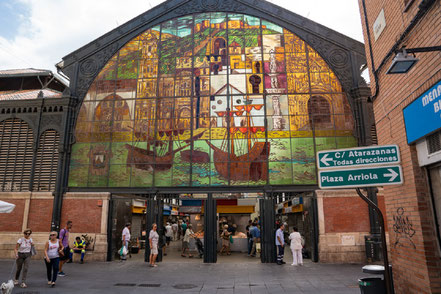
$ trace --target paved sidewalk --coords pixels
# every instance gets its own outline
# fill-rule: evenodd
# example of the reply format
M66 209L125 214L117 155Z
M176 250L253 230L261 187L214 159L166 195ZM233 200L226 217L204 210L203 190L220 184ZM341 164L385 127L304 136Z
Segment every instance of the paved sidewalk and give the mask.
M229 293L254 293L333 293L337 294L354 293L360 293L357 282L358 278L369 276L361 272L361 265L337 265L314 263L307 261L303 267L293 267L288 264L281 266L274 264L248 263L229 263L207 264L192 262L169 262L159 263L158 268L151 268L138 259L133 259L126 262L94 262L82 264L73 263L64 266L67 277L58 277L56 288L48 288L46 281L46 270L43 261L36 260L31 262L28 277L28 289L15 288L13 293L29 294L52 293L82 293L86 294L103 293L203 293L218 294ZM12 266L13 260L0 260L0 281L7 281Z

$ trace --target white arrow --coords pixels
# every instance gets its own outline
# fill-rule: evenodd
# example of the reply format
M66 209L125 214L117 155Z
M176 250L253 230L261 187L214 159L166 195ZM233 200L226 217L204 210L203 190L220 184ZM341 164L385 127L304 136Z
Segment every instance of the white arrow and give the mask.
M399 174L392 169L388 169L388 170L390 173L382 175L385 177L390 177L389 182L392 182Z
M327 152L321 159L320 161L327 166L329 166L328 160L329 161L333 161L333 159L331 158L327 158L328 154Z

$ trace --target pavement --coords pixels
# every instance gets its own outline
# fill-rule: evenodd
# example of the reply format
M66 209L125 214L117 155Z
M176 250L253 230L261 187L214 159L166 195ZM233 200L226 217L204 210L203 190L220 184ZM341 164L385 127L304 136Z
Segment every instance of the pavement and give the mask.
M144 293L179 293L224 294L297 293L305 293L315 294L326 293L333 294L360 293L358 285L358 278L374 276L362 273L361 269L362 265L343 265L314 263L306 259L303 266L291 266L292 258L289 250L285 250L285 265L269 264L262 264L259 258L246 257L246 253L234 253L230 256L218 256L217 264L204 264L202 259L195 256L191 258L180 257L179 242L173 242L162 262L158 263L158 267L152 268L143 261L144 253L143 249L139 254L134 254L125 262L116 261L110 262L90 262L86 260L83 265L76 262L63 266L66 277L58 277L55 288L49 288L46 279L46 269L43 260L32 260L30 266L27 280L28 288L24 289L16 287L12 292L16 294L26 294L59 293L68 294L123 293L127 294ZM14 260L0 260L0 283L10 279Z
M133 258L123 262L93 262L81 264L77 263L68 264L64 266L65 277L58 277L56 288L48 288L46 281L46 270L43 261L33 260L30 265L27 282L28 289L16 288L12 292L18 294L63 293L82 293L86 294L103 293L211 293L221 294L245 293L249 294L262 293L328 293L333 294L360 293L357 282L358 278L369 276L361 272L361 265L341 265L313 263L306 260L304 266L281 265L244 262L237 262L238 258L233 255L231 262L223 262L215 264L205 264L201 262L197 262L198 258L186 259L179 261L163 261L155 268L151 268L143 262L139 254L139 258ZM14 260L0 260L0 278L2 282L8 279Z

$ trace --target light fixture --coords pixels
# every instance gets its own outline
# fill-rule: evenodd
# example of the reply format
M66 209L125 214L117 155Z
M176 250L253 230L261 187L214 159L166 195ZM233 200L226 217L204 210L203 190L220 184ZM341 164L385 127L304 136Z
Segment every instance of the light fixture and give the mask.
M419 59L414 56L410 55L407 54L406 49L403 49L402 52L398 52L392 62L392 63L387 72L387 74L403 74L408 72L419 60Z

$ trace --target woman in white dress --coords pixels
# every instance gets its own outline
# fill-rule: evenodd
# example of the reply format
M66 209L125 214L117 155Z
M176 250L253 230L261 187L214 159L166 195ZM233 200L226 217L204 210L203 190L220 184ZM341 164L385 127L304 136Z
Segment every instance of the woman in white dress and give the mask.
M299 265L303 265L302 250L303 246L302 245L302 238L299 232L298 231L297 227L293 227L293 232L290 234L289 238L291 242L290 244L290 248L292 252L293 258L293 262L291 265L295 266Z
M152 267L157 267L156 263L155 265L156 258L158 254L158 247L159 235L157 232L157 226L155 222L152 226L152 229L149 234L150 255L150 259L149 259L151 268Z

